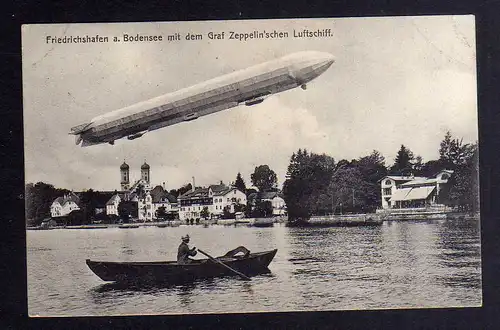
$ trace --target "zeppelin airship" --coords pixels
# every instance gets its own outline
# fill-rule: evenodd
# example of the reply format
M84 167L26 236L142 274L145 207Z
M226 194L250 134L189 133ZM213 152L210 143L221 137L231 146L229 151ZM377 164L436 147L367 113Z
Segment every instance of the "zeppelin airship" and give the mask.
M326 71L335 60L330 53L311 51L305 51L290 54L283 57L231 73L170 93L111 112L96 117L86 123L70 128L70 134L76 135L76 144L84 147L104 143L114 144L115 140L125 137L130 140L137 139L147 132L186 121L190 121L206 115L241 105L251 106L260 103L268 96L298 87L306 90L306 84Z

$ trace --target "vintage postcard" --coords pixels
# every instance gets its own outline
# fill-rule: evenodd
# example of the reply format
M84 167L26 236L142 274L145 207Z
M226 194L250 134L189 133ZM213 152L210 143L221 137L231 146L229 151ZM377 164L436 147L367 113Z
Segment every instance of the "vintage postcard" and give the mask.
M23 93L25 149L28 310L30 316L91 316L357 310L420 308L474 307L482 306L475 19L471 16L430 16L84 24L38 24L22 26Z

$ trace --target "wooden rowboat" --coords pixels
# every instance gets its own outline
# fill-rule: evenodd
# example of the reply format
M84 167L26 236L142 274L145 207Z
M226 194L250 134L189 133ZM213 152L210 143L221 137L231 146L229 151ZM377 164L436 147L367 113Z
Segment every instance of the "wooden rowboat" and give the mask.
M251 253L246 256L235 256L231 257L225 256L218 257L214 260L206 259L198 259L189 264L178 264L174 261L136 262L114 262L86 260L88 267L100 278L105 281L133 283L142 282L169 283L174 283L191 282L200 279L232 275L236 273L223 265L226 265L235 270L248 276L269 272L268 266L273 259L277 252L277 249L269 251Z

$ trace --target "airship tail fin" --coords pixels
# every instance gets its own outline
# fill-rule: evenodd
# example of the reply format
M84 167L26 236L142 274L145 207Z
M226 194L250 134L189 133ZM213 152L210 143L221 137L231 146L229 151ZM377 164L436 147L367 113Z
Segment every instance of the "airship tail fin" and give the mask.
M81 144L80 143L83 139L81 135L76 135L75 138L75 144L77 145Z

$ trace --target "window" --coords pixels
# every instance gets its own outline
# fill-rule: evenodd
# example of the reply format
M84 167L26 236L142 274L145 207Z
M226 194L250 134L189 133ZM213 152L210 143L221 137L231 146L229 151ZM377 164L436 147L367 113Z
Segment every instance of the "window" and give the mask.
M443 175L442 173L441 180L447 180L449 177L449 175L445 173Z
M385 183L385 185L391 185L391 180L386 180Z
M386 195L391 195L391 188L384 188L383 190L383 194Z

